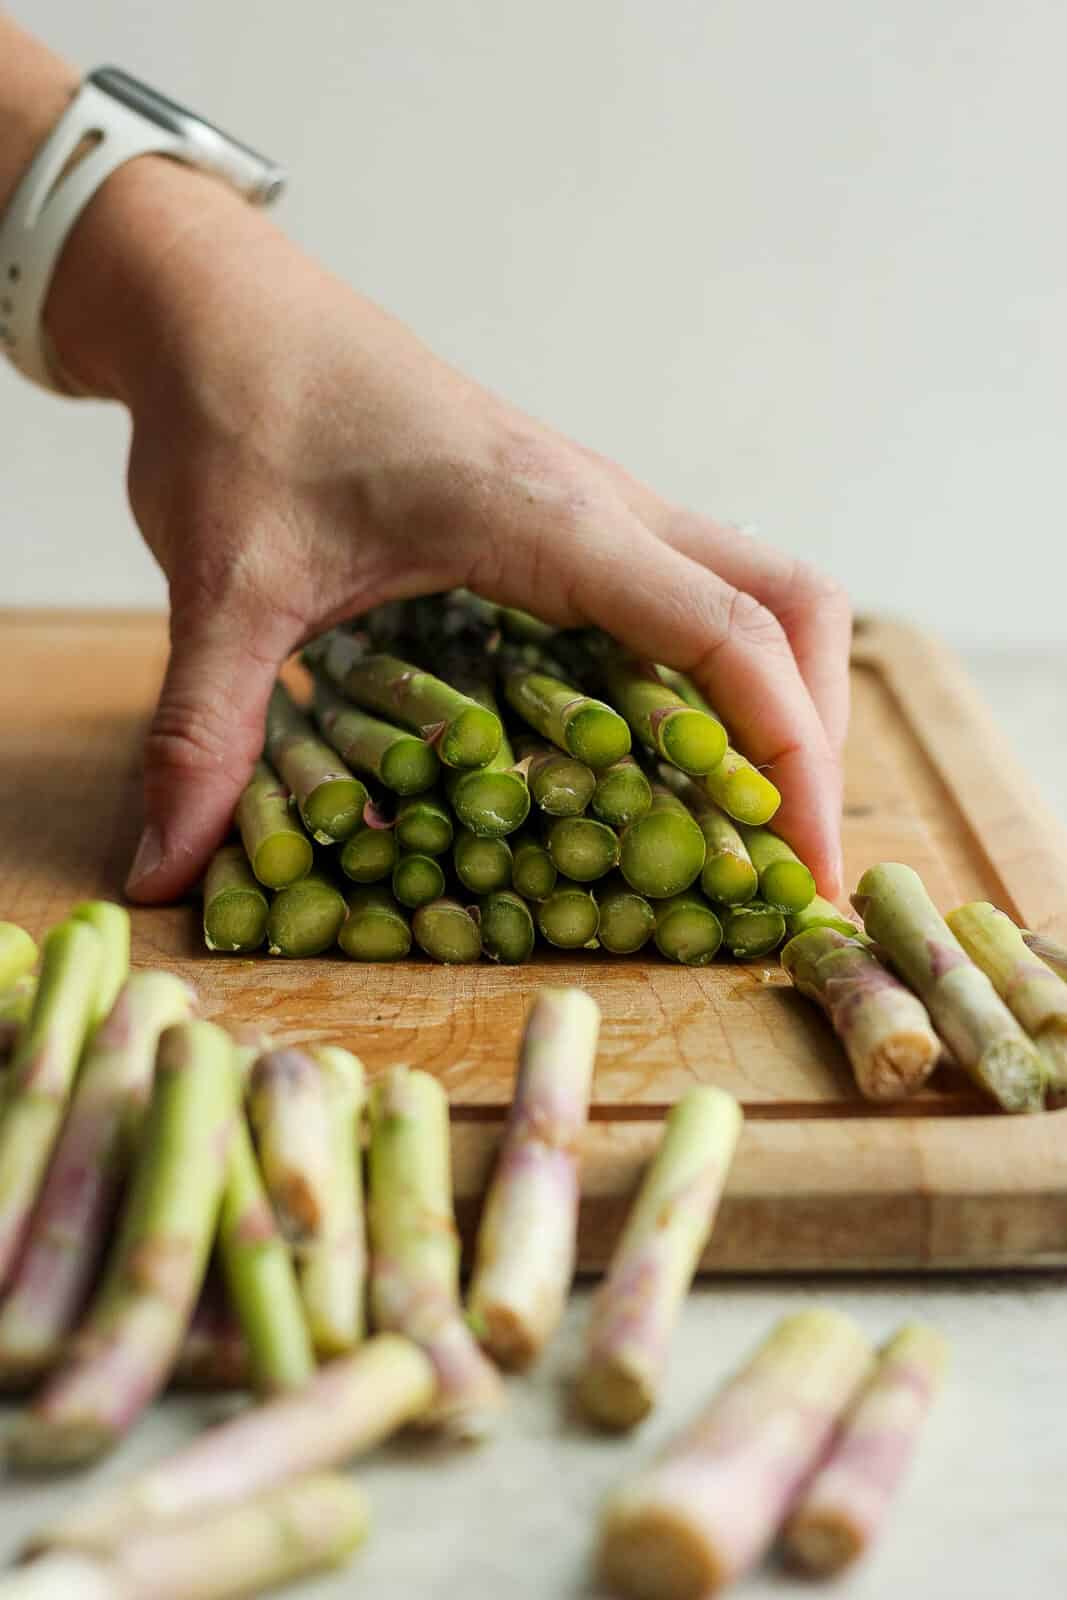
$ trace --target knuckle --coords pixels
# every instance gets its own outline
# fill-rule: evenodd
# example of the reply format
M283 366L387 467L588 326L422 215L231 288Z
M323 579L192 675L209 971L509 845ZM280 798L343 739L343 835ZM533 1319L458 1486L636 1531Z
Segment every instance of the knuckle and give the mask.
M763 649L787 650L788 645L783 628L777 616L767 606L743 590L733 590L728 600L723 621L723 635Z

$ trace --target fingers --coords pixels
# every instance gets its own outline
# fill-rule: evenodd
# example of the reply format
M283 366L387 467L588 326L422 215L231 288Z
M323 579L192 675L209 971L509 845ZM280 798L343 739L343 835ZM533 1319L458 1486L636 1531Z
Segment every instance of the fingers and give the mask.
M292 642L279 619L234 615L230 608L194 611L177 608L172 619L172 653L158 705L145 745L145 828L125 887L130 898L149 904L174 899L194 883L228 830L235 806L261 750L266 705L276 673Z
M840 893L841 870L839 832L841 784L838 754L829 741L782 626L767 608L653 533L621 502L584 507L579 515L549 517L495 544L494 569L473 574L470 585L490 598L525 607L564 625L592 623L605 629L637 653L692 674L712 703L722 708L748 758L769 769L784 794L780 831L811 866L823 892L832 897Z

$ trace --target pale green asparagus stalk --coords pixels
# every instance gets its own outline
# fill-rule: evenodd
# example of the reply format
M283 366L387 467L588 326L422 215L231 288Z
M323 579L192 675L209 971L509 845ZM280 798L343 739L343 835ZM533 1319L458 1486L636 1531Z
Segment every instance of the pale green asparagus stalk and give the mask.
M905 1325L881 1352L871 1379L859 1393L829 1453L785 1525L784 1551L793 1564L816 1577L836 1574L860 1558L880 1532L895 1493L907 1469L941 1381L947 1358L947 1343L934 1328L918 1323Z
M26 1553L55 1548L107 1552L139 1529L181 1524L206 1512L233 1508L250 1496L308 1472L339 1466L368 1451L404 1425L425 1415L433 1399L436 1381L432 1364L415 1344L389 1333L369 1339L356 1354L324 1365L301 1390L277 1396L199 1434L168 1457L145 1468L127 1481L109 1485L80 1501L33 1539Z
M434 784L440 772L440 763L432 744L416 735L378 719L352 705L326 684L318 681L315 693L315 716L327 740L352 767L375 777L392 793L409 796L423 792Z
M690 705L667 683L653 664L644 662L625 652L612 652L597 664L609 699L616 706L646 749L668 761L681 770L694 775L708 774L718 766L727 748L727 736L724 728L710 712Z
M483 954L492 960L505 964L520 964L528 959L534 948L536 933L532 915L525 901L518 895L509 890L501 890L489 895L481 901L479 909L479 925Z
M698 782L711 799L731 818L750 825L767 825L781 804L781 795L772 782L735 749L728 745L719 764ZM673 687L687 704L715 715L707 700L687 676L662 667L658 669L666 682Z
M720 912L724 946L736 960L753 960L765 957L779 948L786 936L786 921L783 913L754 898L743 905L723 907Z
M290 811L288 791L265 761L260 760L238 803L235 818L250 865L257 880L270 889L281 889L306 876L313 866L314 856L311 840Z
M1046 1085L1045 1067L1036 1049L998 995L988 977L970 961L956 937L935 908L916 872L902 864L883 864L869 869L861 879L852 903L863 918L866 931L885 954L897 972L925 1004L936 1029L948 1045L960 1066L1008 1112L1040 1110Z
M553 816L579 816L586 808L596 791L597 777L589 766L555 746L527 736L520 736L516 742L516 752L526 777L530 793L541 811Z
M90 1031L96 1030L109 1014L130 972L131 927L130 915L123 907L107 901L91 900L76 905L70 913L72 919L85 922L96 930L101 940L100 965Z
M609 1498L601 1528L600 1565L604 1578L623 1595L638 1600L702 1600L747 1572L766 1550L798 1491L820 1462L841 1415L871 1368L871 1349L859 1328L847 1317L829 1310L811 1310L785 1318L703 1413L649 1466Z
M486 766L497 753L503 735L499 717L473 699L412 664L386 654L369 654L355 658L338 674L328 658L325 667L351 700L392 722L408 727L432 743L441 762L453 768L478 768Z
M643 948L654 935L656 921L652 903L630 888L620 874L613 873L596 884L595 899L599 914L598 939L603 948L611 954L632 954Z
M951 912L945 920L969 957L986 973L1002 1000L1035 1043L1046 1069L1049 1093L1061 1098L1067 1091L1067 984L1030 950L1021 932L1009 918L989 903L975 902Z
M22 976L31 972L38 959L38 946L28 932L20 926L11 922L0 921L0 992L10 989Z
M633 889L649 898L665 898L687 889L701 874L706 854L704 837L696 821L681 800L667 787L657 784L653 786L652 807L623 831L620 843L620 863L622 874Z
M364 962L399 961L410 952L412 939L409 920L388 890L374 886L352 891L347 897L348 915L338 936L338 945L350 959Z
M864 937L859 926L829 901L817 894L803 910L788 914L786 920L787 934L790 939L815 927L829 927L849 938Z
M509 652L501 656L504 695L511 707L541 735L595 771L621 759L630 750L630 734L626 722L611 707L582 693L572 685L543 672L534 670Z
M53 1154L10 1292L0 1311L0 1380L6 1383L40 1376L55 1365L85 1303L106 1244L121 1180L133 1153L145 1106L150 1099L158 1039L164 1029L192 1015L196 995L179 977L165 972L141 971L130 976L87 1050L76 1082L71 1105Z
M331 1154L330 1110L323 1070L306 1050L289 1047L269 1050L255 1061L248 1084L247 1109L266 1188L284 1235L294 1244L321 1236L329 1202Z
M786 842L766 828L741 825L740 831L751 860L758 873L760 897L769 905L787 914L803 911L815 898L816 888L814 876Z
M345 765L333 748L318 736L308 718L297 707L280 681L273 690L267 712L265 747L270 763L289 789L308 833L320 844L327 845L343 841L360 826L368 796L365 786Z
M9 1287L51 1156L63 1122L74 1078L96 1010L103 941L88 922L72 919L50 930L43 942L40 975L30 1015L22 1029L8 1072L6 1094L0 1121L0 1292Z
M709 898L723 905L741 905L752 899L758 890L758 875L739 831L733 821L694 783L664 768L663 779L692 813L705 839L705 860L701 875L701 887Z
M615 1249L604 1280L594 1300L578 1394L585 1413L606 1427L627 1428L644 1419L656 1402L665 1370L671 1334L712 1228L741 1129L743 1112L734 1097L708 1084L691 1088L670 1111L662 1138Z
M628 755L596 774L596 784L590 804L594 815L601 821L618 828L627 826L650 810L652 799L651 786L647 777L632 755Z
M560 1322L574 1269L579 1195L578 1147L587 1119L601 1014L594 1000L580 989L544 989L536 996L527 1021L508 1128L484 1206L475 1249L475 1264L469 1292L469 1315L476 1333L495 1360L508 1367L526 1367L539 1353Z
M712 908L697 890L687 890L652 903L655 920L654 938L657 948L665 958L687 966L705 966L713 960L722 943L722 926Z
M212 1512L182 1524L134 1530L107 1555L51 1553L23 1568L9 1593L11 1597L53 1596L53 1600L238 1600L343 1564L365 1538L369 1519L363 1492L346 1478L322 1474L293 1479L220 1512Z
M66 1467L92 1459L116 1443L166 1383L201 1288L218 1216L237 1108L237 1077L231 1040L211 1023L195 1021L176 1024L162 1035L158 1049L154 1090L117 1237L100 1286L64 1362L51 1377L8 1441L9 1458L18 1467Z
M551 892L535 908L538 929L545 940L556 948L567 949L596 949L599 920L599 907L588 887L560 878Z
M365 1334L364 1302L367 1263L360 1150L360 1128L365 1099L365 1076L362 1062L347 1051L336 1046L320 1045L309 1049L322 1077L328 1117L329 1153L321 1226L298 1246L299 1283L316 1354L324 1360L351 1352Z
M205 877L203 895L203 924L205 944L209 950L233 953L254 951L265 941L269 906L267 897L251 869L243 846L235 844L221 847L210 861Z
M875 952L857 938L847 936L828 926L817 926L792 938L782 951L781 963L797 990L820 1005L846 1050L860 1091L868 1100L887 1101L917 1093L936 1067L942 1048L923 1003L882 964Z
M437 1080L425 1073L395 1066L375 1090L371 1100L371 1136L369 1150L369 1223L371 1247L371 1314L377 1329L401 1333L415 1341L431 1359L437 1375L437 1396L426 1419L461 1437L476 1438L487 1432L505 1400L499 1374L482 1353L462 1315L459 1302L459 1242L453 1215L447 1096Z
M444 897L417 909L412 918L411 929L415 942L426 955L443 964L469 964L479 961L481 953L481 937L477 920L455 899Z
M267 919L267 945L269 954L289 958L306 958L323 953L335 943L347 915L347 904L339 888L326 873L313 870L303 878L279 891L273 897Z

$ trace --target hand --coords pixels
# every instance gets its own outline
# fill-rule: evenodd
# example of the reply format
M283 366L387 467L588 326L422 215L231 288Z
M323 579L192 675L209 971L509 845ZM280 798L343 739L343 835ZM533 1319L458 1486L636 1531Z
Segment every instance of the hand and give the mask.
M323 628L380 602L459 585L562 625L598 624L638 652L692 674L751 760L770 769L785 798L776 825L814 869L824 894L840 893L840 757L847 719L850 611L841 589L787 556L699 515L672 506L610 462L544 428L440 362L405 328L309 260L260 214L202 176L149 157L120 170L93 201L64 253L48 307L48 326L65 367L88 388L123 400L134 421L128 487L136 520L170 583L172 653L146 749L145 830L127 888L133 898L152 902L172 898L192 884L223 835L261 745L265 706L276 671L290 652Z

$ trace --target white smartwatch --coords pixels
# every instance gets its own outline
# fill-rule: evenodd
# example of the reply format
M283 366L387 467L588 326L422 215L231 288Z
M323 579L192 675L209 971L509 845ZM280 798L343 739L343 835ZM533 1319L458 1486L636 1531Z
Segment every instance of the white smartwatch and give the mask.
M62 118L38 152L0 220L0 348L25 375L46 388L62 394L78 393L50 350L43 325L43 312L53 272L68 234L97 189L122 164L142 154L160 153L218 176L255 204L270 205L282 192L286 175L274 163L115 67L98 68L84 82Z

